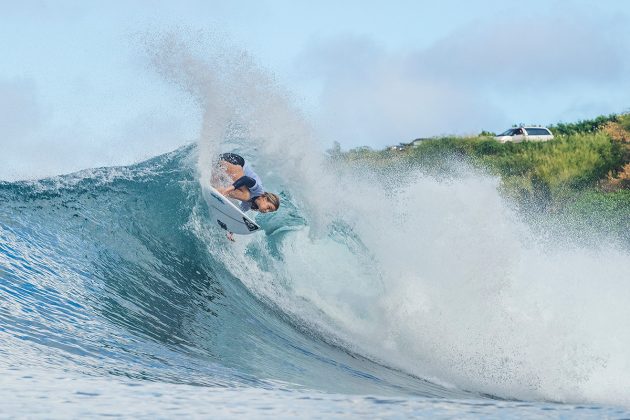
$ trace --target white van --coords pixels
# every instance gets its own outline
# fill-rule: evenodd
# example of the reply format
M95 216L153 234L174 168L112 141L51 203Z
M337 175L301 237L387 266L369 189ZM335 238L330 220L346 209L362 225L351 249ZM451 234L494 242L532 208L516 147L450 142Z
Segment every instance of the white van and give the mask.
M544 127L519 127L515 128L511 128L495 137L496 140L502 143L509 142L536 141L545 141L552 140L554 137L550 130Z

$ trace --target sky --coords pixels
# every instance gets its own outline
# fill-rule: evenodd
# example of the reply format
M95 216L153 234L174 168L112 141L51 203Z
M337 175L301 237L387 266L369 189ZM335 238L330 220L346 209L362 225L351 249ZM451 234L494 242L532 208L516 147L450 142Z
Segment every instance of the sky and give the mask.
M482 0L460 1L226 1L0 1L0 179L8 180L46 176L97 166L127 164L166 152L198 139L202 115L193 98L158 74L148 63L142 40L169 31L212 33L246 51L289 92L292 100L313 126L323 150L337 140L345 149L365 145L376 148L420 138L448 134L467 135L486 130L499 132L514 124L553 124L630 110L630 3L626 1L545 0L517 1Z

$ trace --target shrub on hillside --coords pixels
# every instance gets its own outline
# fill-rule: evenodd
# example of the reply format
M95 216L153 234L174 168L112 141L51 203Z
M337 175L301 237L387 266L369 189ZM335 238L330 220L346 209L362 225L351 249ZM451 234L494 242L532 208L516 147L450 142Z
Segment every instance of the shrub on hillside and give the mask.
M594 133L610 122L618 122L619 116L615 114L611 114L607 116L600 116L593 119L579 121L575 123L560 123L550 126L549 128L554 135L566 135L583 134Z
M475 151L483 163L505 177L520 176L530 180L525 185L539 185L549 189L553 193L558 192L566 188L580 188L590 185L595 185L598 180L604 178L610 171L614 171L623 164L623 154L619 143L611 141L609 137L602 133L596 134L579 134L560 137L550 142L532 142L497 144L495 148L489 149L490 153L484 153L487 146L477 143Z

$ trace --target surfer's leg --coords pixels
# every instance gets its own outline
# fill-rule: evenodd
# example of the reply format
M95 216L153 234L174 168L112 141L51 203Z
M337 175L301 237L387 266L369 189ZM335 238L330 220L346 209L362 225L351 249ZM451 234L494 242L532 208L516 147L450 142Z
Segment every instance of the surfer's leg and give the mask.
M233 164L226 161L221 161L220 164L223 169L227 175L231 178L232 181L235 181L245 175L244 174L243 167L238 165Z
M232 153L225 153L220 156L220 165L228 176L234 181L240 178L244 175L243 167L245 163L244 159L239 155Z

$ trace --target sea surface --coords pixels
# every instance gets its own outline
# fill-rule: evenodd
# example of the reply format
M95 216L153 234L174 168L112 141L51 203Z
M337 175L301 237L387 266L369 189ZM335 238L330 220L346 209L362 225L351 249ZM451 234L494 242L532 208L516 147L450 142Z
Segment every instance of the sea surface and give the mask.
M290 189L282 189L283 204L279 212L256 217L264 232L230 242L212 220L202 198L196 166L197 146L188 146L132 166L94 169L35 181L0 182L0 417L60 418L89 416L160 417L270 417L585 418L630 418L630 345L628 329L629 253L622 246L607 250L545 244L534 247L524 227L514 228L510 212L496 192L496 181L481 178L448 185L421 177L414 188L392 199L386 207L370 207L367 197L357 208L321 217L308 210Z

